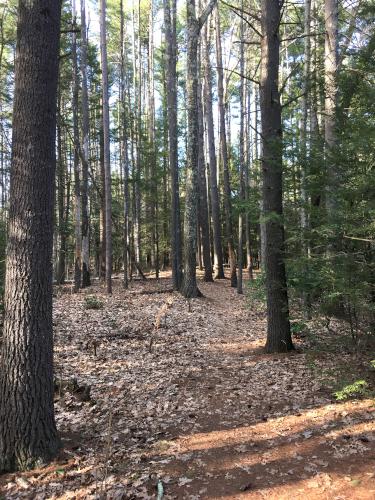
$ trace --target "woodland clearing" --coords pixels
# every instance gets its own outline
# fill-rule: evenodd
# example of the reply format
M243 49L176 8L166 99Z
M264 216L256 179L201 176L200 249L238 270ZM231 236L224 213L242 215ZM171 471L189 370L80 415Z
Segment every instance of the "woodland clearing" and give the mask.
M59 458L47 467L19 474L8 474L0 477L1 496L7 499L92 499L97 498L120 499L144 498L187 499L291 499L373 499L375 494L375 449L373 401L366 392L359 398L339 402L333 395L334 389L359 376L371 386L374 374L365 355L353 352L344 341L338 324L336 339L317 322L308 324L305 333L293 336L297 349L289 354L263 354L267 319L261 306L250 304L246 296L239 296L227 280L199 284L204 298L187 300L171 290L170 278L166 275L159 280L132 281L129 291L123 291L120 280L114 280L114 293L108 297L98 284L72 295L68 285L56 289L54 307L56 417L64 448Z

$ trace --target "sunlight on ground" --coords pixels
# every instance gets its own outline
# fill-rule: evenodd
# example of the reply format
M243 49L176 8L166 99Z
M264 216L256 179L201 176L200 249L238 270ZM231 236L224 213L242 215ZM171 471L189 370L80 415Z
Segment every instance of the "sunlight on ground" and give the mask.
M233 429L216 430L208 433L199 433L192 435L180 436L178 441L182 448L187 448L191 451L204 450L235 445L240 445L252 438L256 442L266 439L275 439L279 437L294 439L301 438L307 440L315 433L320 437L324 436L334 438L346 433L349 425L351 432L374 431L372 416L375 417L375 411L372 400L368 399L356 403L355 417L359 419L362 413L367 414L363 422L354 425L351 419L350 413L345 410L346 405L327 405L323 407L301 411L298 416L292 415L270 419L266 422L261 422L253 425L240 427Z

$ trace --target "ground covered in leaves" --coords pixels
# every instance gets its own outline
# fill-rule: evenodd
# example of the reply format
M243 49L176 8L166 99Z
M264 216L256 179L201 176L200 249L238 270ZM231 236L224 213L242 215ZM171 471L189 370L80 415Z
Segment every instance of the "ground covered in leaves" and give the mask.
M96 498L121 499L155 498L176 499L373 499L375 495L375 461L374 408L370 395L374 374L370 366L371 352L353 350L340 329L327 331L317 322L295 328L297 350L291 354L265 355L262 350L265 340L265 314L261 306L249 303L245 296L238 296L226 280L199 285L205 297L188 301L170 290L172 282L165 277L159 280L134 281L128 291L124 291L119 280L115 280L114 295L108 298L98 284L74 296L68 285L56 291L54 315L56 366L56 417L64 448L58 460L45 468L21 474L10 474L0 477L0 497L8 499L92 499ZM352 388L359 377L362 381Z

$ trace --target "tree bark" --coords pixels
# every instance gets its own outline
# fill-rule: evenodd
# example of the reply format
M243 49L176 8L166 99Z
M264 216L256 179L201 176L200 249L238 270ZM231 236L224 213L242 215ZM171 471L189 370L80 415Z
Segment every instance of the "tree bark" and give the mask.
M60 445L55 423L53 397L52 268L53 221L54 201L56 109L60 20L60 3L52 0L20 0L15 71L15 84L13 118L13 149L11 173L10 202L5 295L5 316L0 373L0 471L6 471L31 468L51 460L58 452Z
M79 136L78 113L78 99L79 91L78 68L77 53L76 20L76 4L75 0L72 0L72 20L73 18L72 47L73 75L73 131L74 153L74 189L75 243L74 276L74 292L78 292L81 287L82 253L81 201L80 170L80 157L79 153L80 147Z
M122 148L123 152L122 156L123 166L123 179L124 201L123 207L124 211L123 246L123 255L124 275L123 280L124 288L128 288L129 277L128 272L129 225L129 215L130 211L129 200L129 169L128 146L127 115L127 104L131 104L127 100L125 85L126 54L124 31L124 17L123 0L120 1L120 34L121 54L120 97L122 104Z
M209 177L211 201L212 222L213 234L214 258L215 279L224 279L223 257L220 214L220 205L217 181L217 163L215 147L214 125L212 103L212 74L210 60L210 41L208 24L206 25L204 31L202 39L202 54L204 75L203 82L204 109L206 120L208 149L209 155Z
M111 200L112 202L111 188L110 144L109 113L108 69L107 56L106 23L106 0L101 0L100 23L100 37L101 53L102 75L102 91L103 135L104 157L105 213L105 245L106 249L105 256L105 273L106 289L108 294L112 293L112 219Z
M262 29L261 52L261 82L260 87L263 153L262 158L263 182L263 213L265 220L265 262L267 305L267 318L268 322L266 352L283 352L293 349L290 330L288 300L285 265L283 260L284 254L284 235L282 201L282 132L280 99L278 87L279 77L279 49L280 45L278 28L280 20L280 7L279 2L272 0L261 0L261 23Z
M58 259L56 274L56 282L59 284L64 284L65 280L65 269L66 247L66 225L65 210L66 174L66 165L63 152L62 129L60 116L57 117L57 165L58 173L57 171L58 190L57 194L58 214L58 238L59 242ZM62 111L61 106L61 95L58 96L58 115L60 115Z
M151 183L150 181L151 197L151 247L152 265L155 270L156 279L159 279L159 239L158 216L158 185L157 158L155 142L155 100L154 77L154 7L153 0L150 0L149 25L149 78L148 82L149 86L149 143Z
M186 181L186 190L184 224L184 236L183 259L184 271L181 292L186 298L195 297L200 295L197 285L196 278L197 222L198 184L198 134L199 130L198 123L198 62L197 64L198 52L199 24L196 18L195 0L187 0L186 4L187 10L187 78L186 82L187 100L188 128L187 162Z
M204 282L213 282L212 274L212 270L210 244L209 215L208 213L207 190L206 174L204 148L204 125L203 118L202 91L200 69L199 71L198 98L198 164L198 187L199 191L198 212L198 217L201 234L202 251L204 271ZM200 67L200 53L199 55L198 61Z
M224 91L223 60L222 55L221 34L219 10L216 8L216 47L217 67L218 83L217 81L218 91L219 121L220 137L220 150L223 172L224 196L225 222L225 231L226 241L228 248L230 271L231 287L237 287L236 258L234 248L233 233L232 212L231 191L229 169L226 126L225 112Z
M181 266L182 259L181 252L181 240L179 186L178 157L177 98L177 75L176 71L177 57L176 24L176 0L164 0L164 15L166 46L166 65L167 87L167 103L168 133L169 143L168 141L169 165L171 180L171 246L172 276L173 286L175 290L179 290L182 281Z
M82 170L82 188L81 192L82 208L82 287L90 286L91 282L90 277L90 262L89 239L89 225L88 200L89 144L89 132L90 128L89 119L89 104L88 93L87 70L87 47L88 45L87 36L85 0L81 0L81 59L80 64L82 84L82 91L81 95L82 105Z
M301 222L301 244L304 260L310 256L310 250L307 238L307 232L309 228L308 202L307 177L309 173L308 148L308 136L307 131L309 106L310 100L310 79L311 57L311 40L310 36L311 30L311 0L305 0L304 21L304 32L306 35L304 42L304 57L303 84L302 93L303 93L301 106L302 110L301 131L301 198L301 210L300 214ZM311 303L309 291L303 290L303 298L304 312L307 319L311 319ZM304 266L306 279L306 265Z
M211 1L198 19L196 15L195 0L187 0L186 4L187 10L187 80L186 84L187 96L188 131L187 158L186 189L185 211L184 218L184 249L183 256L184 272L181 293L188 298L200 296L201 294L197 286L196 277L197 222L198 184L198 135L199 131L198 108L198 43L200 30L207 18L215 3Z
M240 24L240 105L240 126L239 149L239 197L240 203L238 225L238 275L237 290L238 294L243 294L243 237L244 223L243 204L245 200L244 174L245 170L245 153L244 144L245 134L244 136L245 129L244 124L245 112L246 98L244 80L243 76L245 71L244 46L244 31L243 20L241 17Z

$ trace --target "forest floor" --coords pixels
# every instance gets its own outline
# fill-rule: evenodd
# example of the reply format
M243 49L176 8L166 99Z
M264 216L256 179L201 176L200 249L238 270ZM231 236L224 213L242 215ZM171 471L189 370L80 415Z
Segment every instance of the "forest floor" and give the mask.
M64 448L59 459L47 467L24 473L0 476L0 497L8 499L92 499L96 498L121 499L155 498L176 499L371 499L375 498L375 464L374 407L369 391L374 386L374 374L370 367L371 350L353 351L344 325L333 325L329 334L320 321L310 322L295 340L297 350L289 354L267 355L263 352L266 327L264 310L230 288L228 279L199 285L205 297L188 301L175 292L154 293L171 288L170 278L165 277L159 280L134 281L128 291L122 290L120 280L115 280L113 297L107 297L98 283L74 296L68 284L56 290L54 310L56 378L56 417ZM367 381L368 387L357 386L360 397L339 402L332 393L360 379Z

